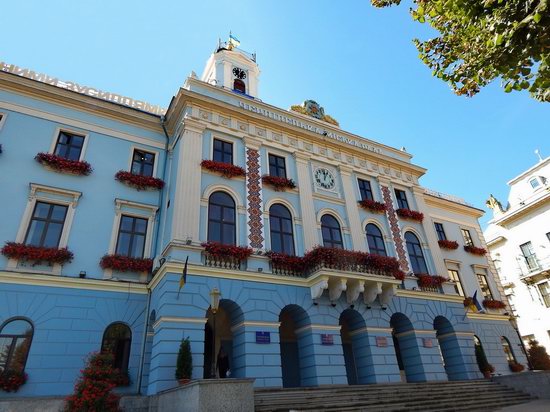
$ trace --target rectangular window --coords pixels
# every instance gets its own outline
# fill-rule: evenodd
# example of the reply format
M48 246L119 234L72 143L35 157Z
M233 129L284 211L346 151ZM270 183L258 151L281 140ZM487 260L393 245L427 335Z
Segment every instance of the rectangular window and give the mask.
M285 158L280 156L272 155L274 154L269 154L269 175L271 176L285 178L287 177L286 173L286 169Z
M444 224L439 223L435 222L437 223L434 223L436 231L438 238L438 240L447 240L443 225Z
M61 157L66 159L75 161L79 161L84 143L84 136L72 134L61 130L57 139L54 151L54 154Z
M155 156L155 154L136 149L134 149L132 160L131 171L132 174L140 175L149 177L153 176Z
M535 189L540 186L539 180L536 178L534 178L529 181L529 182L533 189Z
M223 141L218 139L214 139L213 146L213 160L219 162L233 164L233 144L228 142Z
M26 235L24 243L33 246L58 248L67 212L67 206L60 205L43 202L36 202Z
M403 209L409 209L409 206L407 198L405 191L397 189L395 189L395 193L397 201L398 207L398 208Z
M465 229L461 229L461 231L464 241L465 246L474 246L474 244L469 230Z
M550 307L550 287L547 281L543 283L537 285L537 286L542 298L544 303L546 307Z
M370 182L366 180L360 179L358 179L358 184L360 192L361 198L361 200L374 200L373 198L373 194Z
M459 272L456 270L448 269L448 271L449 279L455 282L455 289L458 295L463 296L465 296L464 290L460 279Z
M531 242L527 242L519 246L526 262L527 267L530 271L537 270L539 266L538 263L536 256Z
M493 300L493 295L489 286L487 280L486 274L482 273L476 273L478 280L482 293L484 299L488 299Z
M148 223L147 219L140 218L124 215L121 216L121 217L116 248L116 254L136 258L143 258Z

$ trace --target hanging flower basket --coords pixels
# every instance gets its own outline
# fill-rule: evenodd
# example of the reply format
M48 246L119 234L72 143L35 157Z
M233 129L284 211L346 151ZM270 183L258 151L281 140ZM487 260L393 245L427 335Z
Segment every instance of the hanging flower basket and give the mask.
M517 372L521 372L525 369L524 365L520 364L516 362L509 362L509 367L512 372L517 373Z
M62 265L69 262L73 259L73 253L66 248L50 248L27 245L22 243L7 242L1 250L1 253L8 258L26 261L32 261L36 263L45 262L52 264L60 264Z
M131 173L131 172L120 170L115 175L115 179L123 183L133 187L138 190L145 190L150 189L155 190L159 190L163 188L165 183L161 179L148 176L145 176Z
M266 175L262 175L262 182L267 185L271 186L274 190L279 192L284 191L288 189L294 189L296 186L295 182L291 179L281 177Z
M0 390L7 392L17 392L20 387L27 382L28 376L25 372L19 372L11 370L6 370L0 373Z
M497 310L506 308L505 304L502 301L498 300L489 299L485 299L482 303L483 306L488 309L493 309Z
M458 249L459 245L458 242L450 240L438 240L438 242L439 246L443 249L451 250L455 250Z
M35 157L35 160L39 163L52 169L56 171L61 172L69 173L77 175L89 175L93 170L91 166L88 162L83 161L79 161L69 160L59 156L52 154L39 152Z
M365 200L358 201L359 206L366 210L367 210L374 213L384 213L386 210L386 205L383 203L372 200L367 199L363 199Z
M241 167L232 164L210 160L205 159L201 163L201 167L214 172L218 173L226 178L231 178L239 176L245 176L246 174L245 170Z
M111 269L116 271L125 272L151 272L153 264L153 260L146 258L135 258L114 254L112 255L105 255L101 258L100 265L102 269Z
M478 247L466 245L465 247L464 245L464 250L469 253L480 256L484 256L487 252L486 249Z
M415 275L418 279L418 284L421 288L424 287L430 287L435 288L439 287L445 282L450 280L446 278L441 276L432 276L428 274L415 274Z
M422 222L424 218L424 217L423 213L416 211L408 209L401 208L396 210L397 215L404 219L413 220L413 221Z
M211 241L200 244L204 248L206 253L218 259L231 258L236 259L234 260L242 261L246 259L251 255L253 251L251 248L231 245L222 244L217 242L209 242Z

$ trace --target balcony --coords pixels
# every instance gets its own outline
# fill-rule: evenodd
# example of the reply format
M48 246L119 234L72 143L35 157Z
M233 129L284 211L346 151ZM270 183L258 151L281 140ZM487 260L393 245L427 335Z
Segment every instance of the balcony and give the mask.
M517 262L519 267L520 273L520 280L530 282L534 282L542 280L550 275L550 255L548 255L543 258L538 258L535 254L527 256L521 256L517 257Z

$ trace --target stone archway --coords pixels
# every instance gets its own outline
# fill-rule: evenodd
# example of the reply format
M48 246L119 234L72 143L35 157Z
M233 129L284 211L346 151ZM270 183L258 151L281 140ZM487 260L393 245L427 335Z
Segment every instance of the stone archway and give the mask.
M311 324L309 317L303 308L297 305L288 305L281 310L279 318L280 324L279 330L281 363L283 387L298 387L303 386L304 379L311 378L310 374L316 369L310 365L314 360L313 356L306 357L306 349L313 344L310 330L306 328Z
M408 317L401 313L396 313L391 316L390 322L395 350L402 379L408 382L421 382L426 381L426 378L415 331L411 322Z

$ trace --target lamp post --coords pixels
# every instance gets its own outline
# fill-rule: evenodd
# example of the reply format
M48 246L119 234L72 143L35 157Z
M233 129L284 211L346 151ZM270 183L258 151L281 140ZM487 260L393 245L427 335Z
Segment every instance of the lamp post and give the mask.
M212 337L213 337L212 350L211 376L212 379L216 377L216 365L217 361L216 356L216 314L219 308L220 295L221 295L220 291L216 288L213 288L210 293L210 298L211 302L210 309L212 313L213 319L213 328Z

